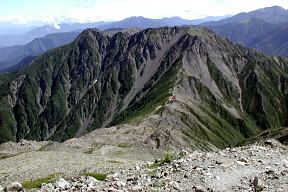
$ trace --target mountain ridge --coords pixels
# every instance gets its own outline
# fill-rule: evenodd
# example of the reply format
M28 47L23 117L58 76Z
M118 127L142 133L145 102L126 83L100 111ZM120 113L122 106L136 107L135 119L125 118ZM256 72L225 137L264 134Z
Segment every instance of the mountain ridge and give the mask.
M285 100L287 60L279 57L269 57L257 51L245 48L217 35L210 30L199 28L165 28L147 29L134 34L117 33L112 36L108 36L94 29L86 30L72 43L50 51L34 60L28 67L19 72L12 75L7 74L2 83L0 77L2 111L0 113L1 143L9 140L18 141L22 139L45 140L50 139L58 141L63 141L74 137L78 137L95 129L106 126L114 120L115 125L130 124L129 133L135 128L146 131L146 139L136 136L130 145L147 145L151 147L167 149L188 148L207 150L224 147L228 145L235 145L243 140L271 127L282 127L286 125L286 100ZM176 96L177 101L170 103L168 98L172 95ZM277 98L277 102L268 102ZM123 134L119 128L119 135Z
M269 23L261 19L251 18L247 22L237 23L229 23L217 26L205 26L208 28L230 39L235 42L240 43L243 45L260 50L270 55L275 55L282 56L288 58L287 49L287 41L286 34L288 27L288 23L274 24Z
M47 50L61 46L71 42L80 34L80 31L73 31L75 32L60 33L56 33L50 34L42 38L37 38L25 45L21 45L15 46L10 47L0 48L0 62L5 62L10 63L2 67L0 67L0 70L11 67L26 57L31 56L37 56L47 51Z
M202 26L217 26L229 23L244 22L252 18L255 18L264 20L269 23L276 24L288 22L288 11L283 8L279 6L271 6L273 7L268 7L259 9L249 12L245 13L247 12L240 13L229 18L219 21L207 22L200 25Z
M175 17L167 18L167 17L160 19L153 19L145 18L141 16L137 17L136 16L132 17L126 18L120 21L108 21L104 22L104 21L88 23L65 23L44 25L38 27L34 27L30 30L26 29L23 33L11 34L4 34L6 33L0 35L0 43L1 47L6 47L16 45L23 45L28 43L36 38L40 38L52 33L61 33L70 32L78 30L83 30L87 28L97 28L102 30L106 30L112 28L133 28L137 27L144 28L170 26L175 26L197 24L207 21L219 20L222 18L229 17L228 16L212 16L193 20L183 19L179 17Z

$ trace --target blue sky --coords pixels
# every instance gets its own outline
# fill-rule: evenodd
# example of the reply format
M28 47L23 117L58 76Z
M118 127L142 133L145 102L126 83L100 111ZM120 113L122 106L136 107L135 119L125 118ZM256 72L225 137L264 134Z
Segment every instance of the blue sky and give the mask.
M83 22L92 21L111 21L120 20L132 16L142 16L152 18L161 18L165 17L178 16L189 19L193 19L202 18L208 16L220 16L230 14L236 14L240 12L245 12L265 7L276 5L282 6L283 8L288 9L288 0L206 0L0 0L0 22L8 22L23 23L38 21L46 23L57 23L71 21Z

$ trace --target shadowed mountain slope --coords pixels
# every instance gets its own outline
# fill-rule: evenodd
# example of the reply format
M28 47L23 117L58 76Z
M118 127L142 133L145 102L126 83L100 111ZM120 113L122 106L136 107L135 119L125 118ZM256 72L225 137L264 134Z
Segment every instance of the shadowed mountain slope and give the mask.
M252 18L246 22L230 23L225 24L217 26L208 26L206 27L226 37L235 42L240 43L244 45L249 47L258 49L270 55L276 55L281 56L288 57L288 40L287 36L288 28L288 23L274 24L269 23L261 19Z

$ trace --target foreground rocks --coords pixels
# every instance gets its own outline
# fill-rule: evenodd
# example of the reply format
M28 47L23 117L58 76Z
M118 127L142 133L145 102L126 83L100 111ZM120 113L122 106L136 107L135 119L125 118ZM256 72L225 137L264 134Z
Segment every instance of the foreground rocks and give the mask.
M8 191L21 191L23 189L21 184L18 182L15 182L11 183L11 184L7 186L5 190Z
M104 181L98 181L92 177L78 176L67 179L59 178L54 184L42 184L42 189L28 190L23 191L132 191L186 191L222 191L274 191L281 192L288 191L288 149L273 139L265 142L261 142L256 145L246 146L231 149L229 148L221 151L209 152L200 152L196 151L192 153L183 152L172 159L167 157L166 160L158 160L158 164L150 163L140 164L134 167L122 169L118 172L110 173Z

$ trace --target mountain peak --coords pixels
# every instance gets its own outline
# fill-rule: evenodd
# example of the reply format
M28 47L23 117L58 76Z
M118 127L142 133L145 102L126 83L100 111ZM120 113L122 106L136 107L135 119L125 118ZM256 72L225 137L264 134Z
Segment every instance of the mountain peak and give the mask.
M129 17L123 20L133 20L144 19L148 19L142 16L132 16L130 17Z
M244 23L253 18L261 19L269 23L276 24L280 23L284 23L288 22L288 11L283 8L279 6L271 6L273 7L268 7L259 9L249 12L243 12L229 18L221 20L217 22L210 22L202 24L202 26L217 26L230 23Z
M269 12L270 11L281 11L285 12L287 11L283 8L279 6L270 6L272 7L268 7L256 10L257 11Z

